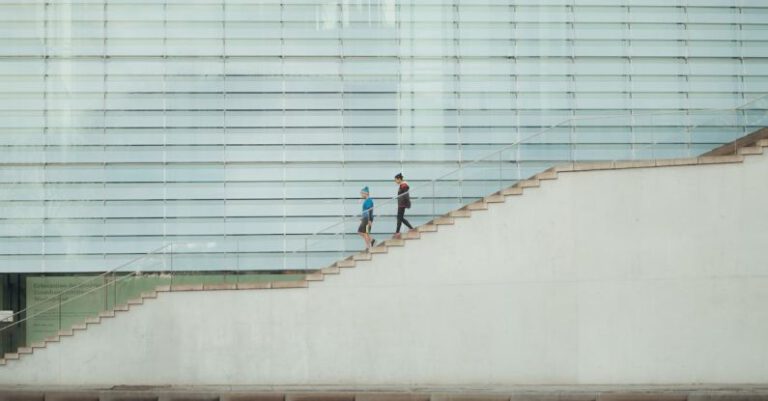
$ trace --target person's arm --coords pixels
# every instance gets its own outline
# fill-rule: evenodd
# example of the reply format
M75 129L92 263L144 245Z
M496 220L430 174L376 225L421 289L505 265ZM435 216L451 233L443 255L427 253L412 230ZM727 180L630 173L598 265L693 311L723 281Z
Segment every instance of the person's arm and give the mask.
M370 204L366 203L364 205L364 217L368 219L369 223L368 223L370 226L373 215L373 203L371 202Z

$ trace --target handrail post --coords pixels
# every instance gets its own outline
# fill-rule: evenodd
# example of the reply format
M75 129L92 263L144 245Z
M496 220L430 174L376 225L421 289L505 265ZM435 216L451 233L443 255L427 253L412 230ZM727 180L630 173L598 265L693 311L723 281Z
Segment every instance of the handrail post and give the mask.
M570 161L571 163L575 163L575 152L574 131L575 129L572 123L569 129L569 143L570 157Z
M235 239L236 243L235 264L236 272L236 276L235 280L236 286L240 283L240 276L243 274L240 268L240 259L241 255L240 244L240 240L241 239L237 238ZM226 250L227 246L225 243L225 248ZM285 256L285 253L282 254Z
M498 190L502 190L503 188L503 163L502 159L503 151L499 152L499 158L498 162L499 164L499 169L498 167L499 173Z
M169 276L169 290L172 290L173 286L173 282L175 273L174 268L174 256L175 252L173 248L174 248L174 244L171 244L170 266Z
M436 180L433 180L432 183L432 219L436 218Z
M58 307L58 329L61 330L62 328L62 296L60 293L58 297L59 302Z
M109 309L108 304L108 286L106 285L107 283L108 277L104 277L103 280L104 278L104 309L105 311Z

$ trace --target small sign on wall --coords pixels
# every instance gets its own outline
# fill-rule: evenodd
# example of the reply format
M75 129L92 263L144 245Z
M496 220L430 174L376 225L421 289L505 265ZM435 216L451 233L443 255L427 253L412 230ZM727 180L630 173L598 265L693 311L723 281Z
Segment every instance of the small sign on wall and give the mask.
M13 321L13 311L9 310L0 310L0 323L12 323Z

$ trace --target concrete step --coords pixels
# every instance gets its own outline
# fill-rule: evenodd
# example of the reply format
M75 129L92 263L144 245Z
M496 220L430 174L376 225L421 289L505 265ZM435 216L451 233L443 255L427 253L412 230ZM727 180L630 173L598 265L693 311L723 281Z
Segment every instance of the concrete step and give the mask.
M744 159L744 155L733 154L732 155L712 156L702 156L697 159L697 164L718 164L741 163Z
M171 290L171 286L169 285L158 285L160 286L156 286L154 291L159 293L160 292L170 292Z
M124 312L129 310L129 305L125 304L121 305L118 305L113 308L113 311L116 312Z
M364 253L360 253L353 255L353 260L358 261L367 261L372 259L372 258L371 254L367 252L362 252Z
M307 288L309 283L305 280L298 280L296 281L276 281L272 282L272 288L275 289L298 288Z
M410 231L403 236L405 239L410 240L420 239L421 237L421 235L419 231L413 230L414 231Z
M47 347L47 343L44 341L40 342L38 342L31 344L31 348L36 349L46 348Z
M597 161L593 162L579 162L572 165L572 171L580 171L603 170L612 169L615 167L615 163L611 161Z
M73 325L71 329L74 330L80 330L80 331L88 329L87 328L87 324L83 323L81 324L79 324Z
M347 259L337 262L337 266L341 268L352 268L356 266L356 261L352 259Z
M541 182L537 179L529 179L527 180L523 180L517 183L517 185L521 188L530 188L539 187Z
M204 289L204 285L201 283L199 284L173 284L171 287L171 291L201 291Z
M69 329L71 330L61 330L58 332L58 336L60 337L69 336L73 336L74 334L73 330Z
M111 318L115 317L115 312L113 311L104 311L99 314L100 319L101 318Z
M5 365L6 365L6 360L4 359L0 359L0 366Z
M4 355L4 359L7 360L18 360L20 357L18 353L7 353Z
M33 349L30 347L20 347L17 349L17 353L20 354L31 354L33 353Z
M644 168L656 167L656 160L627 160L625 161L617 161L613 162L612 168L617 169Z
M382 245L371 248L369 251L372 254L381 254L388 253L388 247L383 245Z
M555 168L551 168L547 170L536 175L535 178L539 180L550 180L557 179L558 177L557 171Z
M502 190L501 193L502 195L507 196L511 196L522 195L523 193L523 188L521 187L515 186Z
M417 227L417 231L420 233L425 232L437 232L438 230L437 225L433 224L426 224L421 226Z
M234 290L238 289L237 288L237 283L220 283L218 284L204 284L203 286L203 290L208 291ZM141 299L144 300L143 296Z
M405 245L405 241L402 239L393 239L395 238L384 241L383 245L389 247L401 247Z
M273 283L264 281L265 282L251 282L237 283L235 287L238 290L253 290L270 289Z
M574 164L575 163L571 162L569 163L561 164L554 167L554 168L558 173L563 172L569 172L574 171Z
M314 273L307 274L305 278L306 281L323 281L325 275L321 272L312 272Z
M60 340L59 336L57 335L55 336L47 337L45 340L46 343L50 343L59 342Z
M699 158L680 158L676 159L659 159L655 162L656 167L683 166L694 165L699 164Z
M744 147L738 150L738 154L743 155L755 155L762 154L763 150L761 146L752 146L748 147Z
M499 194L494 194L484 198L484 201L488 203L501 203L505 202L505 198L503 195Z
M136 299L131 299L127 301L128 305L139 305L143 304L143 298L134 298Z
M326 275L336 275L340 273L340 268L334 265L335 266L332 266L321 269L321 272Z
M86 317L85 323L86 325L91 324L99 324L101 321L102 320L98 317L88 317L87 319Z
M444 217L439 217L433 220L433 224L438 225L453 225L454 223L454 219L450 217L446 216L442 216Z
M481 200L482 201L478 201L468 204L466 207L466 209L474 211L475 210L487 210L488 206L486 202Z
M157 293L156 291L152 291L150 292L143 293L142 292L141 297L145 299L150 299L157 298Z
M449 216L455 218L467 218L471 217L471 210L465 209L458 209L460 210L455 210L449 213Z
M757 146L766 147L768 147L768 139L762 139L757 142Z

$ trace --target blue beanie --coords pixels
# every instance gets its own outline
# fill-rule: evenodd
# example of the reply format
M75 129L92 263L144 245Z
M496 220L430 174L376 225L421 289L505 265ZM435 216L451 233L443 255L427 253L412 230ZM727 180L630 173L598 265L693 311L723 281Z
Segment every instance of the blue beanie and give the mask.
M366 186L362 188L361 191L361 192L365 193L369 193L369 189L368 186Z

